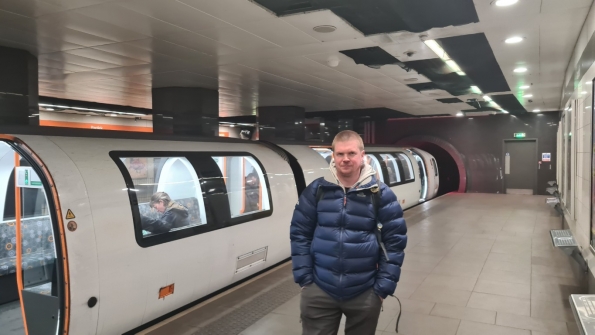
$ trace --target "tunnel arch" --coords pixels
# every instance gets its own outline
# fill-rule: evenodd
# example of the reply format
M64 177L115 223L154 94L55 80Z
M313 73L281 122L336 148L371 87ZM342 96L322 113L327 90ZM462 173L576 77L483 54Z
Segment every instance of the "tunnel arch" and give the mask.
M467 188L467 177L465 163L462 154L450 143L438 137L425 135L414 135L398 140L394 145L401 146L417 147L425 151L429 151L423 148L428 144L434 145L447 152L452 158L456 164L459 176L458 190L457 191L461 193L465 193Z

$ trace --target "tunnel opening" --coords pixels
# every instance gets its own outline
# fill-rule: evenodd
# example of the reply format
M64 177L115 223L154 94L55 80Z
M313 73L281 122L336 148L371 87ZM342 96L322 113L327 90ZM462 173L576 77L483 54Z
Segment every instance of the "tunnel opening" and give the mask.
M421 136L413 136L402 139L395 144L398 146L411 146L425 151L434 156L438 166L439 178L439 186L437 196L452 192L466 193L467 189L467 174L463 156L459 152L452 144L436 137L423 135Z
M438 167L440 181L437 196L439 196L451 192L457 192L458 190L460 181L458 167L452 156L445 150L436 144L426 142L416 146L420 149L426 151L432 155L436 160Z

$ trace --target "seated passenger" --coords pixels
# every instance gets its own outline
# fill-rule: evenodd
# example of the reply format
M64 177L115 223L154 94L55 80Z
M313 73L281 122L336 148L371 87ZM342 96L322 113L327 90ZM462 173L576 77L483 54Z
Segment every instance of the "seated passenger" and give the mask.
M255 172L251 172L245 179L245 206L244 213L247 213L259 210L260 186L258 177Z
M173 228L178 228L190 225L189 224L189 216L188 209L185 207L172 200L166 192L156 192L151 198L150 207L155 209L162 214L160 218L154 219L141 215L141 219L142 229L154 234L158 234L167 232Z

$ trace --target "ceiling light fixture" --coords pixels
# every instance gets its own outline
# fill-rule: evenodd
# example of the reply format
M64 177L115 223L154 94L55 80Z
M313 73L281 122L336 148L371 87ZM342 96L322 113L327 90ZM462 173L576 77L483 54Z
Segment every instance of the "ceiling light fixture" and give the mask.
M541 109L534 109L533 112L537 112L536 113L541 111L539 110Z
M56 109L50 108L45 108L46 111L53 111Z
M465 74L460 68L456 62L450 58L450 57L440 45L434 40L425 40L424 43L427 46L440 58L451 68L451 70L461 76L464 76Z
M521 67L514 69L514 72L517 73L522 73L527 72L527 68Z
M586 91L582 91L581 94L587 94L587 92Z
M337 28L335 26L329 25L321 25L313 28L313 30L319 33L330 33L336 31Z
M455 115L458 117L463 117L464 115L464 113L463 112L459 112Z
M519 36L513 36L515 37L511 37L505 40L505 43L510 44L515 44L523 41L524 38Z
M496 0L494 3L495 5L500 7L509 6L517 3L519 1L517 0Z
M587 85L592 85L592 82L590 81L584 83Z
M502 110L502 113L507 114L509 114L509 112L505 110Z
M585 109L590 109L592 107L590 106L586 106Z
M492 100L489 96L485 95L484 94L483 99L486 101L492 101Z
M531 94L527 94L522 97L526 98L530 98L534 96Z
M528 85L524 85L519 87L521 89L528 89L531 87Z

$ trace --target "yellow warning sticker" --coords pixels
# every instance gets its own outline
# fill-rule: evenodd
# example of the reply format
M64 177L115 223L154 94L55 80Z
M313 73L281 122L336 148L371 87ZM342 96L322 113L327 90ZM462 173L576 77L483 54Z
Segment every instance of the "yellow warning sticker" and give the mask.
M66 219L69 220L74 219L75 217L75 216L71 210L69 208L66 215Z

